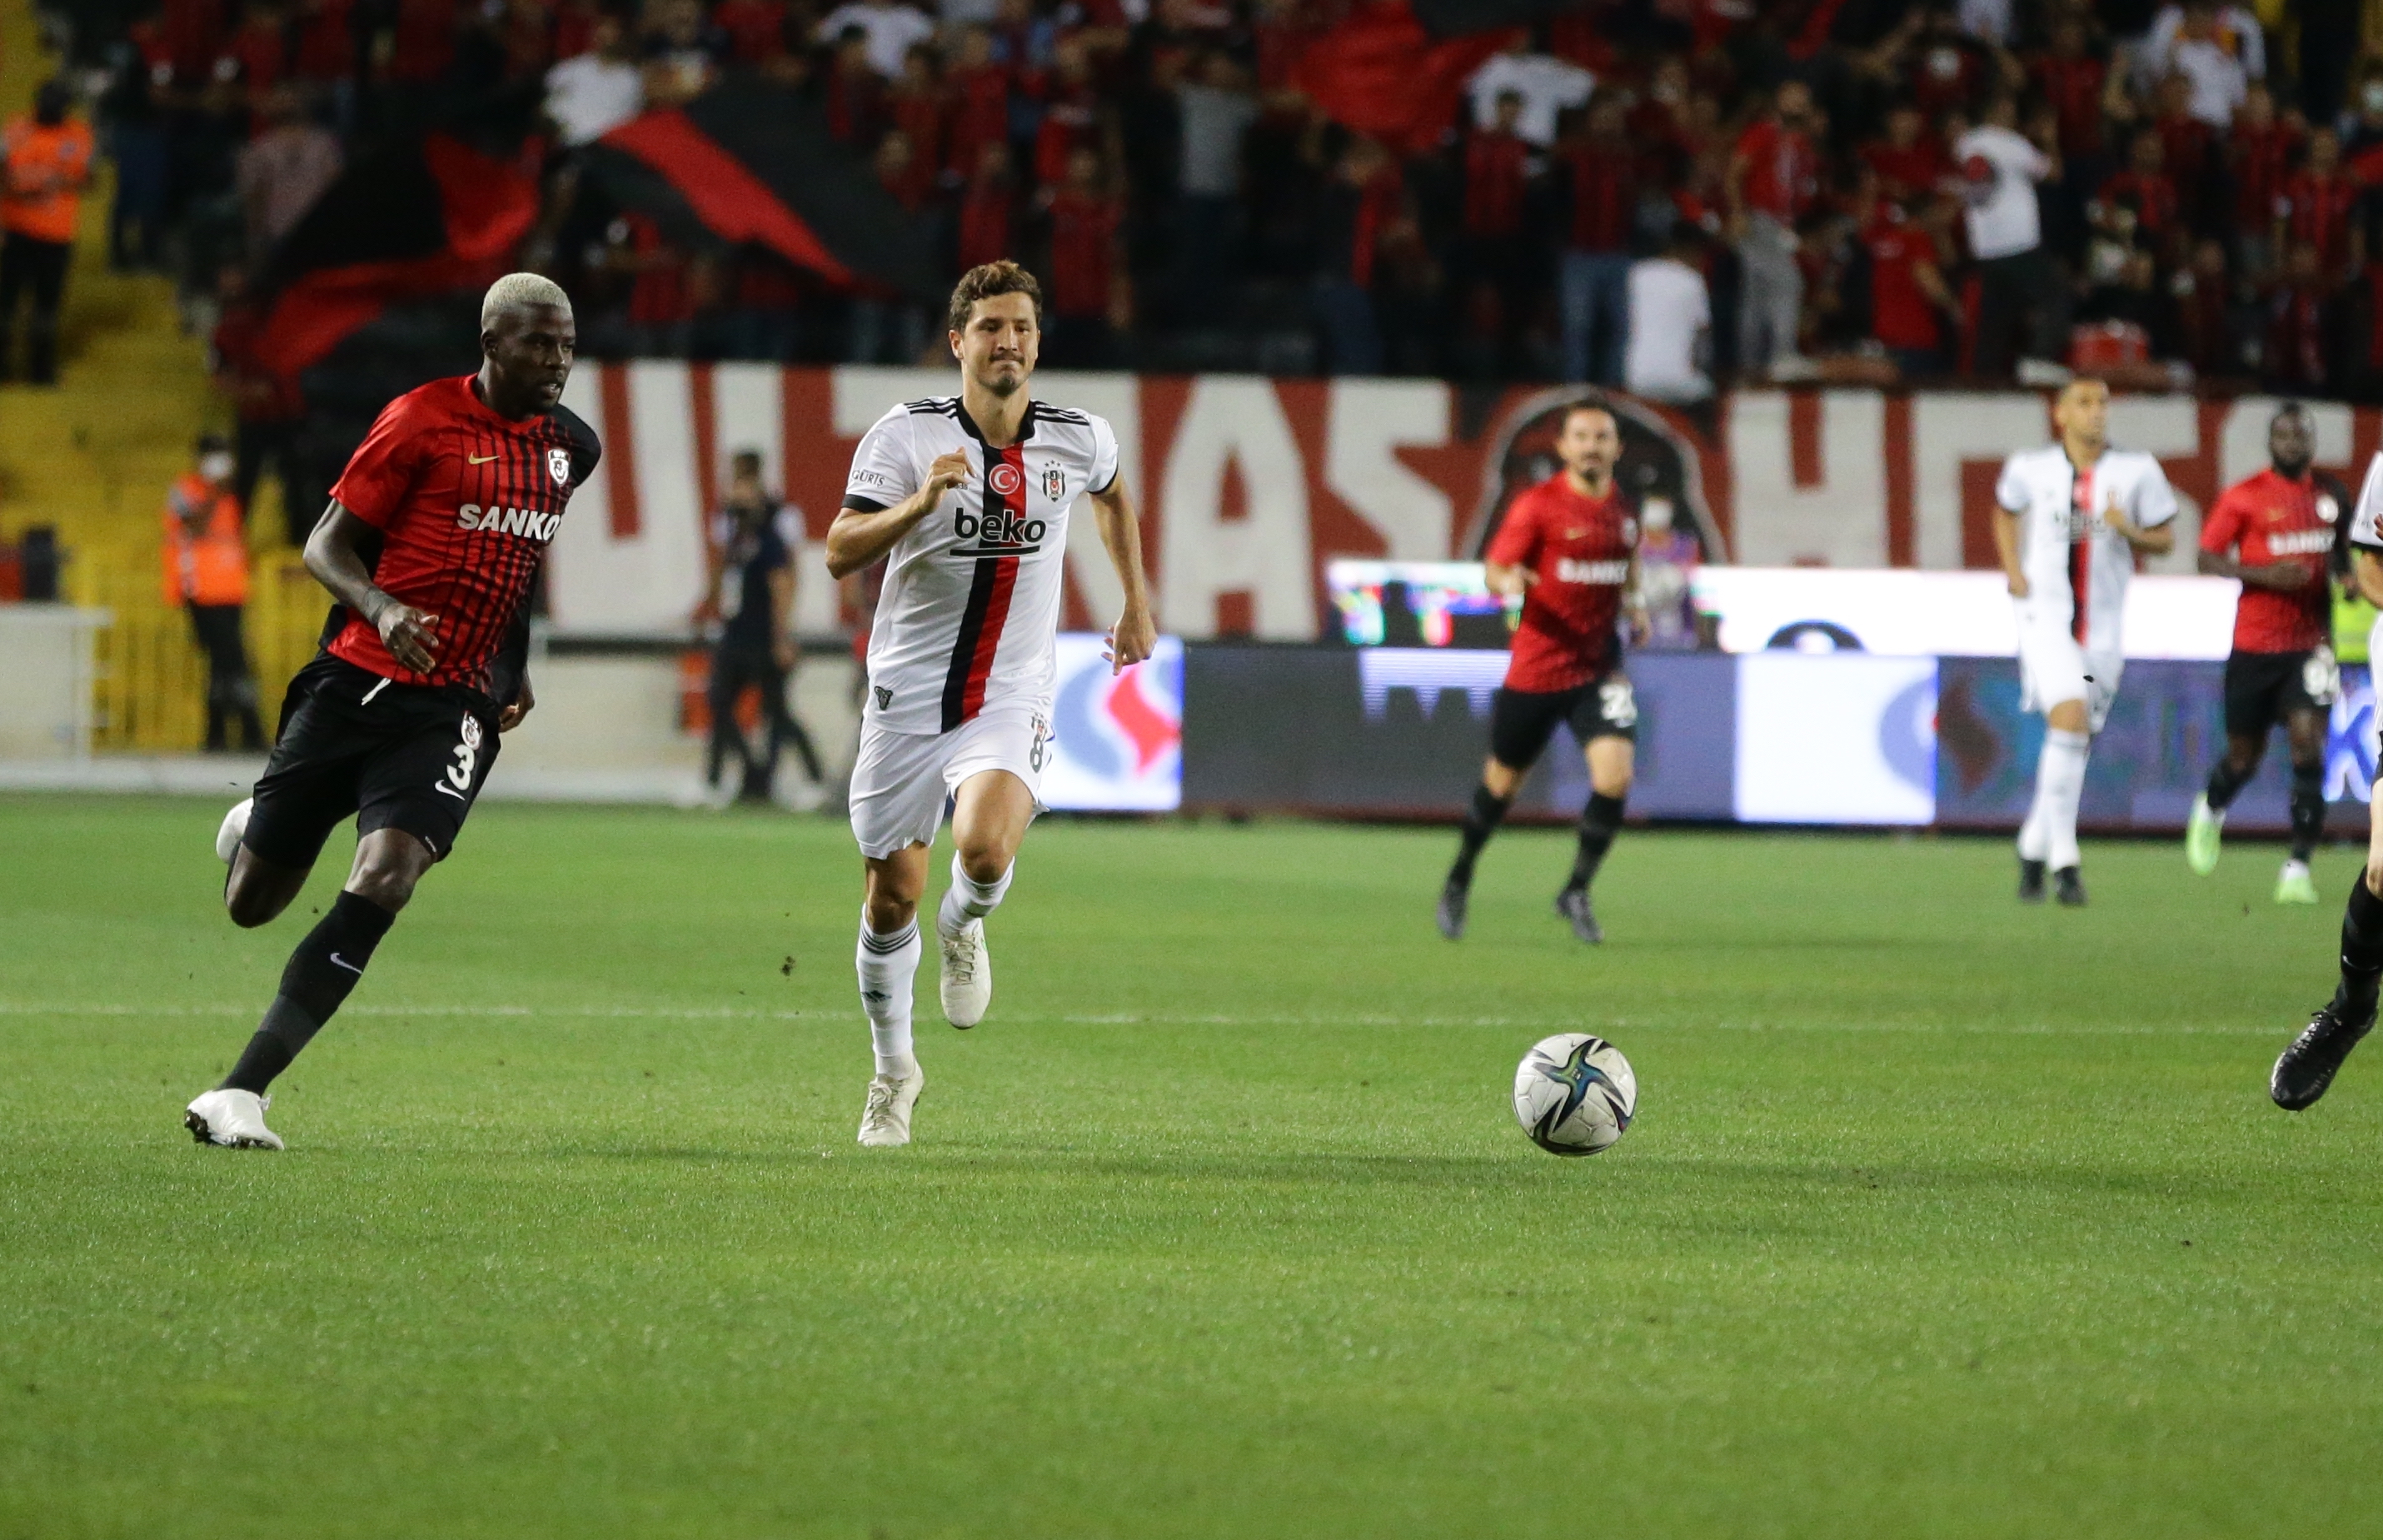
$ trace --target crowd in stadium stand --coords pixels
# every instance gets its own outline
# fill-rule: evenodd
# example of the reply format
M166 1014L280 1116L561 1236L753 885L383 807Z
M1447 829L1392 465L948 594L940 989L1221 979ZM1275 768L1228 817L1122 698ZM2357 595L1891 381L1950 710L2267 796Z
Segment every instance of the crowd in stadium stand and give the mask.
M1459 380L1587 379L1685 401L1737 380L2046 379L2085 364L2155 384L2201 377L2346 397L2383 396L2383 241L2370 240L2383 184L2383 60L2363 56L2356 0L2268 5L2274 37L2245 6L2058 0L1590 0L1546 11L1478 69L1437 140L1411 152L1347 130L1301 81L1300 57L1366 8L1364 0L133 0L77 7L78 55L109 71L94 114L117 176L111 240L117 263L169 266L204 325L358 146L458 105L530 96L544 107L546 211L526 257L573 290L589 353L906 363L937 351L933 307L888 291L834 290L762 247L689 243L579 185L574 153L646 110L685 103L739 75L800 97L919 220L950 271L1013 253L1042 274L1050 305L1045 362L1059 366L1447 376Z

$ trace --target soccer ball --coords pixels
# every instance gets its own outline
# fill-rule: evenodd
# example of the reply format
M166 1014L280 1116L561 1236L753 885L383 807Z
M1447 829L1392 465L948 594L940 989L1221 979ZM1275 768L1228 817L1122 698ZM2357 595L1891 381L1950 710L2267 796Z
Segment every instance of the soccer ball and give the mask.
M1517 1067L1513 1094L1514 1114L1528 1137L1542 1149L1561 1156L1582 1156L1599 1153L1620 1140L1635 1115L1636 1077L1625 1057L1609 1042L1587 1033L1568 1033L1550 1037L1533 1046Z

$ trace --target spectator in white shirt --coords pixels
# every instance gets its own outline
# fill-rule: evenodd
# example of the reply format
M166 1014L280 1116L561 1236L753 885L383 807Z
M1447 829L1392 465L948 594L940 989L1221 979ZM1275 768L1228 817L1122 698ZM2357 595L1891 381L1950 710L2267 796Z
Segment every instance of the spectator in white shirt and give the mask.
M2192 82L2191 116L2222 130L2227 129L2245 95L2249 80L2264 77L2264 50L2256 20L2235 6L2219 7L2213 0L2193 0L2193 4L2164 9L2139 57L2154 80L2176 73Z
M1624 363L1624 387L1630 395L1677 404L1706 400L1713 395L1713 381L1698 364L1711 318L1709 286L1694 260L1698 241L1692 226L1679 225L1665 254L1634 263L1629 275L1629 330Z
M1522 97L1523 111L1514 130L1518 137L1545 149L1555 142L1561 111L1584 106L1593 92L1597 78L1588 71L1551 55L1531 53L1527 42L1518 42L1483 64L1466 84L1475 127L1485 130L1496 126L1498 99L1510 92Z
M563 143L574 146L588 143L638 115L644 105L643 74L631 56L622 22L611 14L599 14L591 30L591 51L554 65L547 73L545 111L560 129Z
M2018 369L2021 385L2049 384L2061 374L2056 363L2068 321L2065 290L2043 246L2036 185L2057 175L2057 164L2046 151L2016 130L2016 101L2003 93L1989 105L1982 124L1960 137L1952 156L1964 183L1967 229L1981 284L1974 358L1977 373L1993 379L2009 372L2011 331L2023 314L2032 319L2028 350Z
M2247 79L2266 78L2264 33L2255 15L2246 6L2210 0L2192 0L2188 3L2167 5L2159 11L2134 57L2137 79L2147 86L2179 67L2173 53L2179 40L2211 43L2226 55L2239 62Z
M868 38L868 57L872 68L884 79L895 80L903 73L904 61L912 47L933 37L935 24L920 11L894 0L852 0L831 12L815 31L819 41L832 43L848 28L858 27Z

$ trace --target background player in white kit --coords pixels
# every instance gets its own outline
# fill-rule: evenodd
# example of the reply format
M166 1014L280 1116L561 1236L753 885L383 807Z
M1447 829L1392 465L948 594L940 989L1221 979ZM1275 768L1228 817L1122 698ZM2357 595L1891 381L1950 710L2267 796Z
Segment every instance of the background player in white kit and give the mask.
M2080 377L2062 388L2052 412L2058 442L2009 456L1996 486L1995 537L2016 610L2025 708L2044 714L2047 723L2031 807L2018 839L2022 902L2041 902L2047 866L2055 874L2059 902L2072 906L2085 904L2076 829L2091 738L2105 720L2123 670L2121 634L2125 595L2138 553L2159 554L2172 549L2177 500L2155 458L2107 447L2108 388L2099 380Z
M870 636L862 734L850 791L851 819L867 868L857 967L876 1060L858 1137L864 1146L907 1145L922 1078L911 1032L913 981L922 948L915 918L947 791L954 800L955 862L936 923L942 951L941 1004L953 1027L973 1028L991 1002L991 973L982 924L1008 890L1014 858L1035 812L1047 745L1069 511L1080 496L1091 497L1100 535L1127 598L1107 649L1115 671L1148 658L1155 645L1133 507L1118 473L1117 439L1105 420L1032 400L1024 388L1038 358L1042 298L1034 277L1012 262L972 268L952 292L948 342L961 367L961 394L895 406L863 436L827 546L828 567L840 579L887 557L888 571Z
M2281 1053L2271 1073L2270 1098L2284 1110L2302 1111L2322 1098L2349 1053L2370 1030L2377 1017L2378 985L2383 985L2383 795L2370 795L2370 844L2364 865L2348 897L2340 940L2338 987L2333 998ZM2371 461L2352 516L2348 536L2351 583L2368 601L2383 603L2383 453ZM2370 637L2370 658L2383 667L2383 619L2377 619Z

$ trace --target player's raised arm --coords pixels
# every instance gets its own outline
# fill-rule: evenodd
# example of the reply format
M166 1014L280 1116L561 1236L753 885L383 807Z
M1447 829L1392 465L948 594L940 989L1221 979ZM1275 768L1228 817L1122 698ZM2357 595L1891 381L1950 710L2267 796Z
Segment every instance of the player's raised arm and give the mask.
M1140 540L1138 518L1121 474L1105 488L1089 494L1100 536L1126 595L1123 610L1106 638L1105 657L1111 661L1114 674L1150 657L1155 647L1156 629L1150 607Z
M439 617L405 605L377 586L362 551L366 544L381 537L381 533L334 499L305 543L303 560L308 571L342 604L377 628L392 659L414 672L427 674L434 670L439 643L437 634Z
M938 457L930 466L927 479L915 493L890 507L869 509L847 500L833 523L826 540L827 565L832 575L839 579L863 570L891 550L903 536L932 511L945 494L968 479L972 471L965 450L952 450Z

